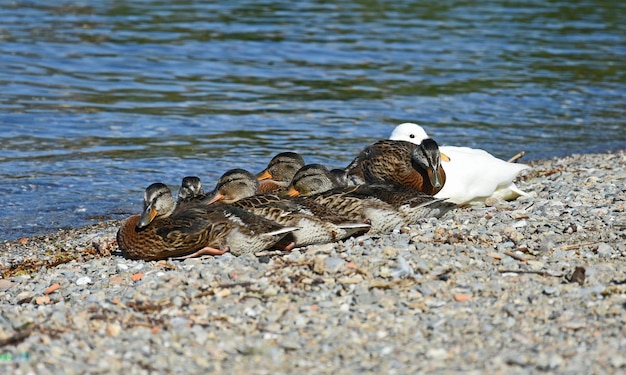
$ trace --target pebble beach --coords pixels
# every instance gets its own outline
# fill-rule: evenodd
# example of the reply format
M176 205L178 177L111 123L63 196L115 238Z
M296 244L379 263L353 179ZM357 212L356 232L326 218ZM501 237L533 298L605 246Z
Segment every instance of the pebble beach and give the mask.
M626 150L608 153L576 155L530 162L534 169L523 172L516 185L532 195L509 202L489 199L484 205L459 208L438 219L430 219L379 237L364 235L336 243L237 257L230 255L183 260L138 261L122 258L114 239L120 222L110 221L45 235L0 243L0 372L7 374L193 373L263 374L462 373L489 374L564 373L607 374L626 373Z

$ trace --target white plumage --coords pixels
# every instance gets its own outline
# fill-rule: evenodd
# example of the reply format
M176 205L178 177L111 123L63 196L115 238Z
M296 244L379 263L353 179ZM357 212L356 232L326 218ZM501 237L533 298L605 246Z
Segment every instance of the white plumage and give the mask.
M483 150L466 147L440 146L439 148L442 155L442 167L446 174L446 181L443 188L434 196L438 198L446 198L450 201L458 204L479 203L490 197L507 200L512 200L522 195L529 195L516 187L513 181L522 170L531 168L527 165L512 163L499 159ZM429 137L422 127L413 123L404 123L397 126L393 131L389 139L408 141L419 145L423 140Z

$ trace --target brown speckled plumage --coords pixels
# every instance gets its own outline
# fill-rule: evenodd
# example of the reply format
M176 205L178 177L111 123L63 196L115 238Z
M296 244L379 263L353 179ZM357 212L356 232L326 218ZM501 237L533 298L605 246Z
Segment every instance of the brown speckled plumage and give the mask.
M288 237L292 238L297 246L304 246L312 244L326 243L342 239L354 234L364 232L369 229L369 225L359 221L352 222L327 208L307 199L292 199L271 193L252 195L259 182L247 171L240 169L234 169L225 173L218 182L215 190L209 195L210 201L220 201L235 206L283 225L301 228L290 233Z
M289 190L293 195L300 194L309 196L317 202L325 205L334 210L338 210L346 215L365 215L365 210L380 217L370 217L373 232L389 230L392 224L383 223L381 218L393 221L394 226L400 223L399 216L402 216L402 223L416 223L420 218L433 217L440 217L448 211L457 207L457 205L436 199L429 195L405 186L394 184L368 184L346 187L340 187L334 175L321 165L312 164L304 167L295 176Z
M358 183L367 183L371 184L382 183L395 183L410 187L430 195L434 195L442 188L445 181L445 173L440 164L440 155L436 142L431 140L425 144L417 145L404 141L383 140L365 148L346 169L347 178Z
M288 191L291 196L305 196L353 221L362 221L369 222L371 226L370 233L383 233L391 231L396 227L408 224L404 216L389 204L373 196L361 196L354 193L360 186L340 187L334 176L324 166L317 164L311 164L302 168L294 177Z
M118 247L126 257L133 259L154 260L172 257L182 257L209 254L217 255L229 251L235 255L258 252L269 248L296 228L286 228L278 224L237 208L225 205L217 205L209 207L191 202L182 207L174 208L170 190L164 184L152 184L146 191L146 198L144 204L144 211L149 211L161 202L165 202L162 206L166 208L163 214L155 213L147 224L141 222L145 214L132 216L123 222L117 234Z

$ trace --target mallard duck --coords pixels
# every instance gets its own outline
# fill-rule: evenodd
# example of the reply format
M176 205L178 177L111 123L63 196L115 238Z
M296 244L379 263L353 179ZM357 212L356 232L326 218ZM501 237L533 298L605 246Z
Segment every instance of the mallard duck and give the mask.
M440 150L442 154L442 166L446 173L447 179L446 184L434 197L446 198L450 201L459 204L479 203L490 197L509 200L528 194L517 188L513 181L522 170L529 169L528 165L507 162L493 156L484 150L465 147L441 146ZM404 123L397 126L391 134L390 140L407 141L415 144L419 144L431 139L420 125L412 123Z
M256 176L260 183L258 189L258 193L273 192L279 190L284 190L289 184L294 175L304 164L302 156L294 152L282 152L273 157L268 164L268 166Z
M292 197L305 196L353 221L360 221L369 222L371 228L369 233L377 234L390 232L397 227L409 224L406 217L391 205L372 195L363 195L355 193L361 186L342 187L325 166L318 164L309 164L299 170L294 177L288 189L287 194Z
M422 142L419 146L408 141L386 140L379 141L365 148L346 169L346 178L354 184L394 183L410 187L430 195L435 195L445 185L446 177L444 170L440 168L441 160L437 143L433 139Z
M302 195L315 197L319 194L331 191L344 196L366 200L382 201L392 207L403 215L407 223L413 224L423 218L434 217L439 217L458 206L454 203L446 202L442 199L437 199L430 195L402 185L394 184L366 184L347 187L342 187L335 178L334 174L321 164L312 164L304 167L298 172L289 188L288 193L294 196Z
M191 257L203 255L221 255L228 251L235 255L258 252L269 248L295 229L291 227L285 227L232 206L216 205L209 208L203 205L191 203L177 208L170 189L162 183L154 183L145 190L143 213L132 216L123 222L117 234L117 241L120 249L125 256L132 259L155 260L173 257Z
M233 169L228 171L219 179L213 192L207 196L207 203L221 202L235 206L283 225L296 227L300 228L288 234L287 238L291 238L297 246L305 246L313 244L327 243L346 238L356 233L366 232L370 227L367 223L349 221L310 200L302 199L296 201L274 194L268 193L254 195L258 188L258 181L251 173L242 169Z

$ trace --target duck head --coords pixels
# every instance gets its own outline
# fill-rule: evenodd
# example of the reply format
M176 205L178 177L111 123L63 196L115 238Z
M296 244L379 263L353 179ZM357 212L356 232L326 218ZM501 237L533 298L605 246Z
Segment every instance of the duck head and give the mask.
M430 138L425 131L420 125L413 123L403 123L395 127L389 138L391 140L397 140L410 142L414 144L419 145L425 140ZM449 162L450 160L449 156L445 155L444 153L440 153L441 160L445 162Z
M148 226L156 217L166 217L172 214L175 208L176 204L174 200L170 189L164 183L153 183L145 189L143 207L144 207L136 226L139 230Z
M178 202L185 202L194 199L202 198L205 195L200 178L196 176L187 176L182 179L181 187L178 192Z
M282 152L273 157L266 168L256 176L258 180L262 180L271 179L275 181L288 183L299 169L304 166L304 160L298 153L292 152Z
M223 174L218 181L214 190L207 197L207 203L210 204L220 201L229 204L241 199L255 195L257 191L259 184L258 180L249 172L243 169L232 169Z
M338 168L334 168L329 171L329 172L336 180L340 187L341 186L348 186L352 181L349 179L348 174L348 170L346 169Z
M411 162L413 166L416 170L422 170L426 171L430 183L437 191L440 190L445 182L445 173L441 165L441 156L438 145L432 138L426 138L414 149Z
M288 195L293 197L298 196L308 196L327 191L333 188L340 186L339 182L335 176L324 166L320 164L309 164L297 171L292 180L287 191Z

